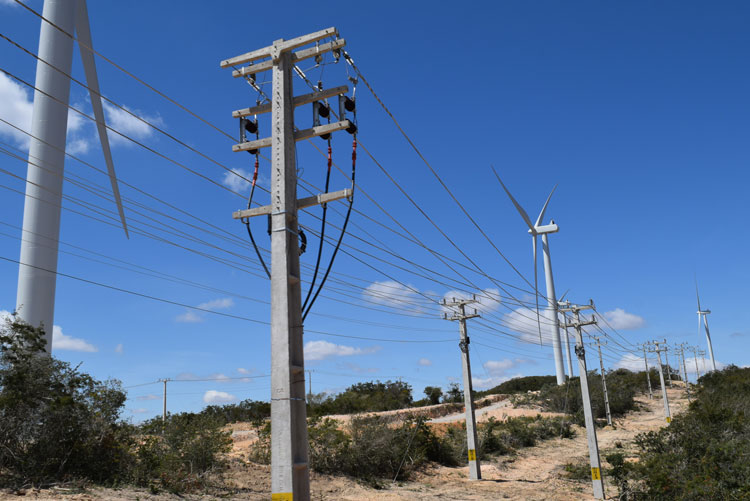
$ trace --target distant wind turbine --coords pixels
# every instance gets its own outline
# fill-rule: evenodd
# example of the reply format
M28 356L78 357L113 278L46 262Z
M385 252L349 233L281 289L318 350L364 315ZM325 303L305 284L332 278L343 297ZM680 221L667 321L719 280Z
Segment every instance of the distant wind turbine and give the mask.
M115 200L126 236L128 232L108 140L94 57L86 0L44 0L43 17L41 24L34 96L21 247L16 308L21 318L32 325L44 327L47 351L51 352L63 182L71 69L73 52L73 34L77 36L91 102Z
M711 313L711 310L707 309L706 310L702 310L699 296L697 278L696 280L696 292L698 311L697 310L698 318L698 326L699 334L702 326L702 321L705 328L706 336L709 354L713 370L716 371L716 365L713 352L712 343L710 335L709 328L707 320L707 315Z
M555 292L549 245L547 234L556 232L560 229L553 221L548 225L541 225L551 197L557 186L552 189L535 223L532 223L527 213L516 200L504 184L493 167L495 174L502 187L529 228L529 232L532 238L534 265L534 284L537 309L537 317L539 322L537 254L537 235L542 236L548 307L546 316L550 321L557 382L559 386L565 383L565 374L561 346L557 300ZM541 340L541 326L540 328L540 342Z

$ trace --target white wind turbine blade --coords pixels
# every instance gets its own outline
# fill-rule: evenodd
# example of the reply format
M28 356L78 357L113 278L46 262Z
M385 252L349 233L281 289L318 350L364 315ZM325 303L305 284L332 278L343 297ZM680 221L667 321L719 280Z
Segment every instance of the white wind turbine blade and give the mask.
M99 86L94 57L92 50L93 46L90 29L86 0L78 0L75 26L78 39L80 52L95 118L99 136L107 167L113 193L125 234L129 238L128 230L123 208L106 129L100 90Z
M539 304L538 278L537 255L537 238L536 234L532 234L534 267L534 288L536 304L536 314L539 334L540 346L543 346L540 317Z
M696 278L695 282L696 290L696 294L698 310L701 311L701 310L698 287L697 278Z
M536 222L535 226L540 226L544 217L545 212L552 196L558 185L556 184L553 188L548 197L540 213Z
M498 175L493 166L492 168L494 173L501 185L504 190L532 232L532 234L535 234L535 228L526 212L511 194Z

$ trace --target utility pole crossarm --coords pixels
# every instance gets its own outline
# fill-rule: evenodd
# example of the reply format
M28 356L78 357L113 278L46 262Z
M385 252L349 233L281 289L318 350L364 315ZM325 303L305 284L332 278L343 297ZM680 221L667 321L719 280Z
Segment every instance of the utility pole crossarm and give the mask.
M225 60L220 63L220 68L225 68L241 64L250 63L270 56L275 63L281 54L310 43L313 43L331 36L338 36L338 31L334 26L320 31L288 40L281 40L277 41L272 45L259 49L231 58Z
M311 103L315 101L329 98L334 96L346 94L349 90L347 85L343 85L295 97L293 101L295 107ZM262 114L271 112L271 103L266 103L254 107L233 111L231 116L234 118L240 118L252 115Z
M351 197L353 193L351 188L338 191L315 195L297 200L297 206L298 210L308 208L316 205L320 205L341 199ZM272 210L272 205L266 205L264 206L236 211L233 214L233 219L243 219L263 215L271 214Z
M339 50L347 44L344 39L337 39L337 40L310 48L301 50L291 54L292 64L293 64L327 52ZM254 75L268 70L272 68L272 61L268 60L246 66L233 71L232 76L236 78Z
M296 131L294 133L294 141L300 141L346 129L351 130L354 125L349 119L339 121L317 126L307 129ZM252 151L264 148L272 147L272 137L267 137L253 141L248 141L236 144L232 148L233 152Z

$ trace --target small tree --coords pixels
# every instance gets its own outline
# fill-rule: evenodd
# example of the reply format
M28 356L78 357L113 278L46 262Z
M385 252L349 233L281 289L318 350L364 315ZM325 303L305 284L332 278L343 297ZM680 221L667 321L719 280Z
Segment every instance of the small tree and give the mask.
M440 403L440 400L443 394L442 389L438 387L427 386L424 390L424 393L427 397L431 405L435 405Z
M117 381L100 382L66 363L45 355L44 328L30 326L14 314L7 317L0 329L0 476L0 483L11 486L29 484L42 485L71 478L86 478L99 482L112 482L124 475L130 441L130 426L118 422L126 397Z
M443 399L443 403L459 403L463 401L464 397L463 392L456 382L450 384L448 391L444 394Z

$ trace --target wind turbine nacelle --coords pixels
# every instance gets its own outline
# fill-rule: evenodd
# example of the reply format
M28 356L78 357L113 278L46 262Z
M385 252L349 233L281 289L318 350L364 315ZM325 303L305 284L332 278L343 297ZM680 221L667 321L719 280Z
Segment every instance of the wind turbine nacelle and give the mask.
M703 315L712 313L711 312L711 310L700 310L697 312L699 315L703 314Z
M559 226L554 223L547 225L535 226L534 230L527 230L532 234L536 234L538 235L550 233L554 233L559 231Z

